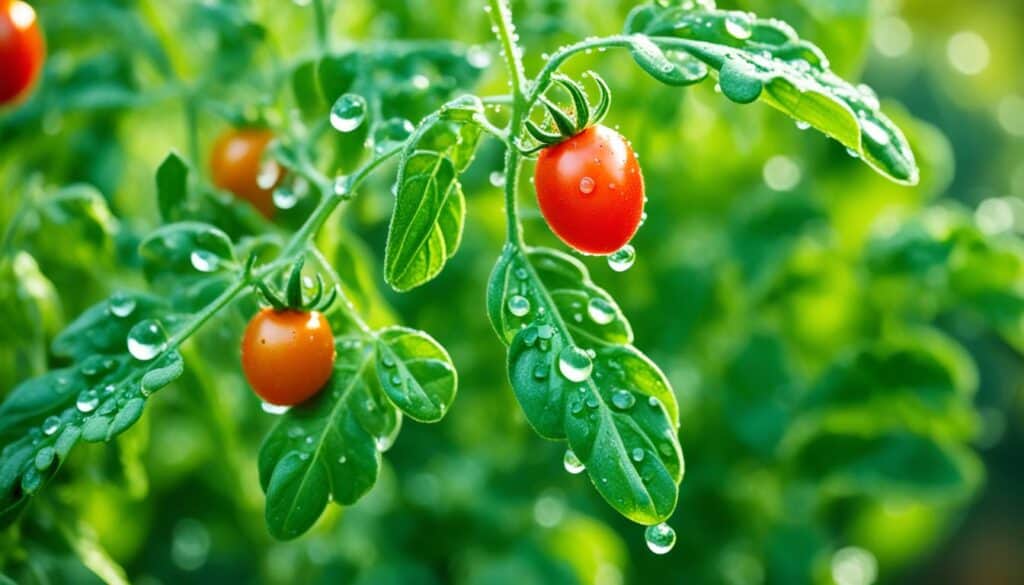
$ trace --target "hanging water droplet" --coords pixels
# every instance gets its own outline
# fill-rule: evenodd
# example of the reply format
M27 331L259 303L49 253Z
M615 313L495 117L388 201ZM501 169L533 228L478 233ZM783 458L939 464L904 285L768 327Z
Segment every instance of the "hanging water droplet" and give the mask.
M529 313L531 306L529 301L526 297L517 294L510 297L507 304L509 312L516 317L524 317Z
M623 272L629 269L634 264L636 257L635 250L632 245L627 244L607 257L608 264L611 269L617 272Z
M592 321L599 325L605 325L611 322L615 316L615 309L613 305L602 297L592 297L587 305L587 313Z
M660 555L668 553L674 547L676 539L675 531L665 523L661 523L656 525L648 526L645 532L645 540L649 549L654 553Z
M265 412L269 414L276 415L282 415L286 413L290 408L289 406L279 405L272 404L267 402L261 402L261 409Z
M294 208L299 199L297 193L290 186L281 186L274 190L272 196L272 200L275 207L279 209L285 210Z
M579 347L573 346L567 346L559 353L558 360L558 364L559 370L564 377L570 381L575 382L581 382L587 379L590 375L593 368L593 362L587 353Z
M637 447L632 450L631 455L633 461L638 463L643 461L645 454L644 449Z
M83 413L89 413L96 409L99 403L99 398L96 392L90 388L80 393L76 401L76 408Z
M633 407L635 403L635 397L631 392L621 389L613 391L612 398L612 403L614 407L620 410L627 410Z
M563 464L566 471L571 474L575 475L585 471L585 466L572 449L566 449L563 459Z
M415 129L410 121L402 118L391 118L378 125L374 130L372 139L374 147L374 151L379 154L383 153L393 148L407 139Z
M499 188L503 187L506 183L505 174L501 171L497 170L489 173L489 181L492 186Z
M116 317L123 318L128 316L135 310L137 303L135 299L127 294L122 292L116 292L108 299L108 309L110 313Z
M811 127L810 123L802 120L798 120L797 122L796 120L796 127L800 130L807 130Z
M594 191L595 187L595 180L587 175L580 180L579 187L580 192L585 195L589 195Z
M351 195L353 180L351 176L347 175L341 175L335 178L333 190L335 195L344 198L349 198Z
M365 98L358 94L346 93L338 98L333 105L330 112L330 123L333 128L340 132L346 133L354 131L362 125L366 118L367 105Z
M394 436L380 436L376 438L375 443L378 450L382 452L385 452L390 449L394 442Z
M733 37L739 40L749 39L752 35L752 30L750 24L749 17L741 13L733 13L726 17L724 21L726 32Z
M148 319L138 323L130 330L127 340L127 347L130 354L136 359L142 361L150 361L166 348L167 336L162 326L157 320Z
M275 160L269 158L262 162L256 180L257 185L260 189L267 190L271 189L277 184L283 173L281 168Z
M192 251L190 255L190 262L193 268L199 272L208 273L216 271L219 265L220 260L218 256L208 250L198 249Z
M44 421L42 425L42 430L45 435L50 436L56 433L60 429L61 423L60 419L55 416L48 416Z

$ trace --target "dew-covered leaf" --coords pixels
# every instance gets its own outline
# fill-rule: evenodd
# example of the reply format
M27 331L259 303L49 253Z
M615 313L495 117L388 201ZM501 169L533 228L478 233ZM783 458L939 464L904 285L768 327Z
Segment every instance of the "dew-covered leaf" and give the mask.
M423 121L409 141L402 156L397 182L398 187L385 250L385 278L392 287L400 291L408 290L429 281L439 274L447 261L455 252L460 242L465 212L465 200L457 176L471 161L481 133L480 127L472 118L483 110L478 98L465 96L450 103Z
M456 371L445 349L426 333L403 327L391 327L379 332L377 343L377 373L381 387L393 404L414 420L425 422L436 422L443 417L455 398L457 383Z
M343 338L338 341L335 371L327 386L312 400L289 410L267 436L260 450L258 463L261 484L266 494L266 522L272 535L280 539L293 539L309 529L321 515L330 497L338 504L352 504L373 487L379 472L382 451L392 443L400 427L401 415L387 398L380 386L376 371L376 348L372 342L361 338Z
M814 127L837 140L877 171L900 183L915 184L918 180L918 168L905 136L881 110L877 97L868 86L854 86L831 71L828 60L818 47L800 38L790 26L778 20L757 18L746 12L718 10L709 8L647 4L635 8L627 21L625 33L647 39L634 41L634 54L645 70L652 73L663 70L664 64L655 65L657 54L643 50L649 40L664 52L686 52L718 72L718 81L723 95L739 103L747 103L760 99L803 123Z
M633 346L630 327L610 296L591 282L583 264L555 251L539 249L524 253L509 245L492 273L488 289L488 311L498 335L509 344L508 365L511 384L529 423L545 438L565 441L585 467L598 492L620 513L641 524L657 524L674 511L683 470L683 459L676 432L679 406L667 380L657 367Z

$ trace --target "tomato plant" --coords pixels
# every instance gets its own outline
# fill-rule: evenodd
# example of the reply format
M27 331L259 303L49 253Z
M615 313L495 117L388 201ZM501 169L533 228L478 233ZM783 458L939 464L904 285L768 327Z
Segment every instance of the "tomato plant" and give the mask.
M893 575L930 544L892 526L952 516L981 485L974 392L983 384L967 334L1022 348L1024 249L998 216L934 201L947 185L948 148L934 129L855 81L870 10L857 2L856 18L798 0L776 9L759 2L650 2L622 9L607 3L439 2L432 12L413 2L359 3L340 11L331 0L272 3L64 0L62 8L40 9L53 54L35 96L1 118L0 176L16 195L0 201L0 317L14 331L0 333L0 513L1 571L32 575L35 551L71 550L90 571L113 583L153 574L172 582L214 557L257 548L261 561L232 564L244 580L406 582L649 582L669 575L697 582L804 583L866 567L866 538ZM125 517L123 539L108 525L94 539L84 524ZM786 16L810 31L803 36L775 16Z
M4 64L4 69L0 76L0 106L21 100L30 91L42 68L45 55L45 46L43 37L38 25L35 12L30 5L20 0L3 0L0 4L0 59Z

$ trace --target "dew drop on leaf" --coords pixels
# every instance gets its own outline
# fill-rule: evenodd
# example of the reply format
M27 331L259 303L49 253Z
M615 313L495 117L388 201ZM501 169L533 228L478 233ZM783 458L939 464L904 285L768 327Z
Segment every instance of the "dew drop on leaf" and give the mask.
M167 335L159 321L148 319L135 324L130 331L127 338L127 345L129 353L136 359L142 361L150 361L165 349L167 341Z
M115 317L124 318L131 314L135 309L137 304L134 298L122 292L118 292L111 296L108 302L108 308L110 313Z
M492 186L499 188L504 187L506 181L504 173L501 171L497 170L489 173L489 181Z
M648 547L653 553L661 555L668 553L674 547L676 539L675 531L665 523L661 523L656 525L648 526L645 532L645 540Z
M631 452L631 456L634 462L642 462L645 456L645 452L642 448L636 447Z
M60 429L61 423L60 419L55 416L48 416L44 421L42 425L42 430L45 435L49 436L53 435Z
M525 317L530 311L531 306L530 302L526 297L517 294L510 297L507 304L509 312L516 317Z
M206 250L198 249L192 251L190 255L190 262L193 268L199 272L208 273L216 271L219 265L219 258L214 254Z
M76 408L83 413L89 413L96 409L99 403L99 398L95 390L88 389L80 393L76 401Z
M748 39L752 36L752 32L749 17L741 13L735 13L727 16L724 22L726 32L733 37L739 40L744 40Z
M612 405L619 410L629 410L635 405L635 398L633 394L627 390L619 389L613 392L612 397Z
M615 318L615 310L612 304L603 298L599 297L592 297L588 303L587 308L587 313L590 319L595 323L599 325L607 325Z
M585 351L578 347L574 346L567 346L559 353L558 360L558 367L561 374L570 381L575 382L581 382L589 378L593 368L593 363L590 357Z
M634 264L636 257L635 250L632 245L627 244L607 257L608 264L611 269L617 272L623 272L629 269Z
M354 131L362 125L366 117L367 106L365 98L356 94L348 93L339 97L332 106L330 113L330 123L333 128L339 132L348 133Z
M563 464L566 471L574 475L581 473L585 470L585 466L572 449L566 449L563 459Z

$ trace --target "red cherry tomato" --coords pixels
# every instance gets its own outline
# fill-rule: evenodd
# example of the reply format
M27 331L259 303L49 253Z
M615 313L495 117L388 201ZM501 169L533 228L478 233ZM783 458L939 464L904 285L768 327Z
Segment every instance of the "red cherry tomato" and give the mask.
M220 136L213 147L210 163L212 178L215 185L250 203L265 217L272 218L276 210L272 196L274 188L279 184L284 175L283 169L273 162L268 162L268 167L264 169L264 152L268 143L273 139L273 134L266 129L245 128L229 130ZM260 177L262 171L266 175L269 170L269 176Z
M535 185L541 211L553 232L568 245L584 253L609 254L623 247L637 231L643 214L644 198L644 182L636 157L629 143L617 132L602 125L595 125L562 142L541 150L536 166Z
M255 393L268 403L291 406L306 401L322 389L331 376L336 355L333 334L325 317L317 311L279 310L265 308L253 317L245 330L241 348L243 372Z
M19 102L29 94L41 70L45 56L45 44L36 19L36 14L32 7L20 0L0 0L0 106Z

